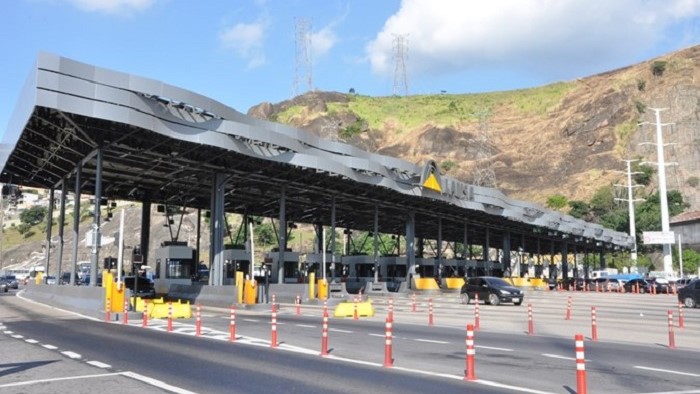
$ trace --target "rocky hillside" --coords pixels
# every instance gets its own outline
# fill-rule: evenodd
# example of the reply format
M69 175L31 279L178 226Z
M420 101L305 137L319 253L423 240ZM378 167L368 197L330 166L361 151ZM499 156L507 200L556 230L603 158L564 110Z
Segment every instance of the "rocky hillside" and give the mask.
M655 146L639 145L644 142L656 142L654 125L638 126L639 122L655 122L653 108L669 108L660 114L662 122L674 124L663 128L664 143L677 143L666 149L666 161L679 163L667 169L668 189L680 189L692 209L700 209L699 185L700 164L700 45L631 66L576 80L523 90L478 94L389 97L371 97L354 94L314 91L277 104L263 103L251 108L247 114L255 117L284 123L303 128L327 138L340 140L370 151L397 157L417 163L432 159L441 164L444 172L464 181L488 185L495 178L495 185L511 197L544 203L549 196L561 194L572 200L589 200L595 190L604 185L626 182L618 171L625 170L623 159L641 158L656 163Z

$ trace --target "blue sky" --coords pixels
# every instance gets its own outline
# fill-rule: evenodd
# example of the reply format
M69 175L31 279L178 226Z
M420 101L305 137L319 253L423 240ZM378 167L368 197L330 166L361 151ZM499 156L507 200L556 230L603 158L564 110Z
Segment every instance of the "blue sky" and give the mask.
M351 88L362 95L385 96L393 94L396 63L392 55L397 37L404 37L406 74L409 94L464 93L517 89L573 79L624 66L700 43L700 0L318 0L11 0L3 3L0 22L0 134L4 130L24 82L40 50L119 71L149 77L208 96L245 113L252 106L265 101L276 103L293 97L295 76L303 77L296 90L297 94L309 90L305 69L295 73L295 29L300 18L308 21L312 89L346 92Z

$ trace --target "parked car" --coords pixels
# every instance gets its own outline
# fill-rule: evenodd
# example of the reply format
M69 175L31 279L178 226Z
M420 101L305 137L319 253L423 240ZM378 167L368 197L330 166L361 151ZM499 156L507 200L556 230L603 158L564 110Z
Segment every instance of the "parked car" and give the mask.
M7 275L3 277L9 288L14 289L18 289L19 285L19 283L15 275Z
M480 300L484 300L486 304L497 305L503 302L511 302L515 305L522 304L524 297L523 291L514 287L502 278L484 276L468 278L461 289L460 296L462 303L467 304L472 300L475 299L477 294Z
M651 278L647 280L651 286L650 291L651 291L653 292L655 287L655 292L656 294L660 294L670 292L670 287L668 281L664 279Z
M674 282L678 289L686 285L692 281L694 279L688 278L682 278L678 279Z
M57 281L55 276L46 276L44 279L44 283L50 285L54 285L58 282Z
M7 283L4 279L0 279L0 292L5 292L5 293L9 291L9 287Z
M695 279L689 283L678 291L678 300L683 303L686 307L691 308L699 307L700 302L700 279Z
M624 286L625 292L635 292L635 289L638 289L639 293L643 294L651 291L651 286L645 279L641 278L635 278L625 282Z

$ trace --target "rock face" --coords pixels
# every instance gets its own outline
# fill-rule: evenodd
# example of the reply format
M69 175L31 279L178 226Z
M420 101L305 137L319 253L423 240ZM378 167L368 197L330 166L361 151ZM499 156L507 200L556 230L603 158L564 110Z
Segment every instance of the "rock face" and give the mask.
M664 143L677 143L666 149L666 161L679 163L667 169L668 189L679 189L692 209L700 209L699 176L700 164L700 45L635 65L569 82L525 90L471 95L447 95L371 98L334 92L311 92L277 104L264 103L251 108L247 114L255 117L285 123L311 131L325 138L343 141L364 149L418 163L431 159L439 163L448 163L441 168L450 175L472 183L476 169L488 164L495 174L496 186L512 197L544 203L550 195L561 194L572 200L589 200L598 187L626 181L619 172L625 169L622 159L639 159L656 163L655 147L640 143L656 141L654 125L638 127L638 123L655 122L653 108L669 108L661 114L661 122L674 124L664 127ZM414 119L429 105L443 106L418 121ZM384 106L391 107L378 122L374 109ZM361 105L364 100L372 100L370 105Z

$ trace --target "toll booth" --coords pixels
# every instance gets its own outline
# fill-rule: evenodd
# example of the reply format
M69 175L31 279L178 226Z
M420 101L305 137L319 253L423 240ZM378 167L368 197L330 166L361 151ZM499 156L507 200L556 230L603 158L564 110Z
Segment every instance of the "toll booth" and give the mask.
M155 262L156 266L154 283L154 287L156 294L167 294L171 284L178 284L191 285L193 275L195 275L197 269L196 258L196 250L188 246L186 242L172 241L162 243L160 248L156 249L155 254Z
M226 245L223 252L224 264L224 272L223 285L231 285L235 284L236 272L243 272L244 275L250 275L250 264L251 258L250 251L247 251L243 245Z
M303 283L304 276L300 266L299 253L297 252L293 252L288 247L284 254L285 260L283 264L283 279L282 283ZM267 253L264 260L271 263L272 270L270 273L270 278L272 283L278 283L279 253L277 248L273 248L271 252Z
M432 258L416 258L416 274L423 278L435 278L437 275L437 270L435 269L436 259Z
M323 279L323 273L320 268L323 261L323 253L312 253L306 255L306 260L303 266L306 272L307 278L309 273L315 273L315 279ZM332 278L333 269L332 262L332 253L326 253L326 277L329 282L333 279L342 277L343 267L340 254L335 256L335 277Z
M382 256L378 259L380 270L380 275L387 283L387 291L397 291L400 287L401 283L405 282L408 270L407 259L405 256Z

